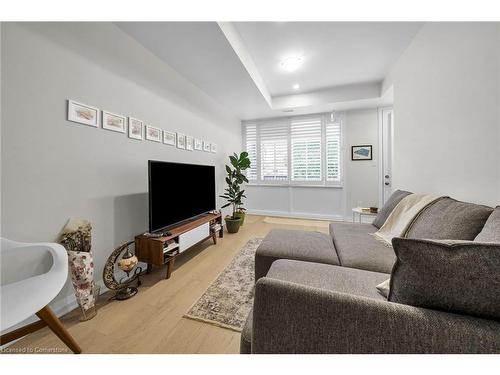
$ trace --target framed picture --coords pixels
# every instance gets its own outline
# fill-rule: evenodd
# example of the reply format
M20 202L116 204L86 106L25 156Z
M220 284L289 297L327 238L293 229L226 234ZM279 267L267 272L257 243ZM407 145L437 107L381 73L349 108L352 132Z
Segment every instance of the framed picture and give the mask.
M353 161L368 160L372 160L372 145L359 145L355 146L351 146L351 157Z
M202 151L202 140L198 139L194 139L194 150Z
M182 149L186 149L186 135L185 135L181 133L177 133L177 148Z
M67 116L67 120L70 121L95 127L99 127L99 109L88 105L76 102L72 100L68 100Z
M176 134L173 132L167 131L163 131L163 143L169 145L175 146L176 144Z
M102 124L103 129L111 130L116 132L125 133L126 129L126 117L106 111L103 111L102 118L103 123Z
M160 142L162 141L162 130L158 128L151 126L147 125L146 128L146 139L151 141Z
M213 153L217 153L217 144L213 143L211 143L211 152Z
M190 136L186 136L186 150L193 151L193 137Z
M203 141L203 151L207 152L211 152L209 151L211 150L210 143L206 141Z
M128 134L129 138L140 140L144 140L144 126L143 121L130 117L128 119Z

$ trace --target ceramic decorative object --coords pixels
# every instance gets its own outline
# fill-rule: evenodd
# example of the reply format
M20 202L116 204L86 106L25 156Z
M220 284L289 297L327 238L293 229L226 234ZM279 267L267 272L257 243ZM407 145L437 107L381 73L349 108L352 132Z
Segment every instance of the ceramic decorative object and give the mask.
M128 274L133 268L137 265L138 261L137 257L131 253L127 246L127 250L126 252L118 262L118 266L120 269Z
M133 297L138 291L138 287L141 283L139 277L143 272L142 267L137 267L138 261L137 257L131 252L129 247L135 242L131 241L124 244L115 249L108 258L108 259L104 267L103 276L104 283L108 289L116 292L111 299L124 300ZM120 276L120 270L122 271Z
M99 294L99 288L94 281L94 269L93 256L91 250L91 224L87 220L71 218L68 222L61 233L59 241L67 250L70 276L75 292L76 299L82 311L82 316L80 320L88 320L94 317L97 312L95 306L96 299Z

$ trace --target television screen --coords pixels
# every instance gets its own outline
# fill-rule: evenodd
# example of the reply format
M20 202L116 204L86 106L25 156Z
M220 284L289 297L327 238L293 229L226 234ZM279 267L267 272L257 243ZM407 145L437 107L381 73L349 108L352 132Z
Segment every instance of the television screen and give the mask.
M149 232L161 230L180 222L210 211L216 209L215 184L215 166L210 166L154 161L148 161L149 178Z

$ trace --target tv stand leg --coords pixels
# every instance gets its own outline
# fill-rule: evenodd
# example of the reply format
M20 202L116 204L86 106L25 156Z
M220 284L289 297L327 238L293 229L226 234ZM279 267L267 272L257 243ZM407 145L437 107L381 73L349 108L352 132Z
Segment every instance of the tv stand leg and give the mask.
M167 270L165 279L169 279L171 275L174 266L175 260L175 258L174 258L168 262L167 265Z

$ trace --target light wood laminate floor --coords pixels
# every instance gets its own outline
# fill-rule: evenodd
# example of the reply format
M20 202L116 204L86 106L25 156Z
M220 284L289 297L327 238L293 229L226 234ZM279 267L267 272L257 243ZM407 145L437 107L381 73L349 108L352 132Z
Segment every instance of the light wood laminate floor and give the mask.
M238 353L240 336L238 332L183 318L187 311L250 238L263 237L273 228L282 228L328 232L328 228L320 220L316 226L312 220L287 220L285 224L267 223L264 216L255 216L247 215L244 225L237 234L224 233L224 239L218 239L217 245L213 245L211 240L198 245L177 258L175 268L170 279L164 280L166 269L154 268L152 273L143 277L143 283L137 295L129 300L108 302L109 293L100 296L98 315L91 320L86 322L78 322L79 311L75 310L62 318L63 323L80 345L84 353ZM36 351L45 352L60 348L65 353L66 347L47 327L14 343L10 348L22 351L26 348Z

